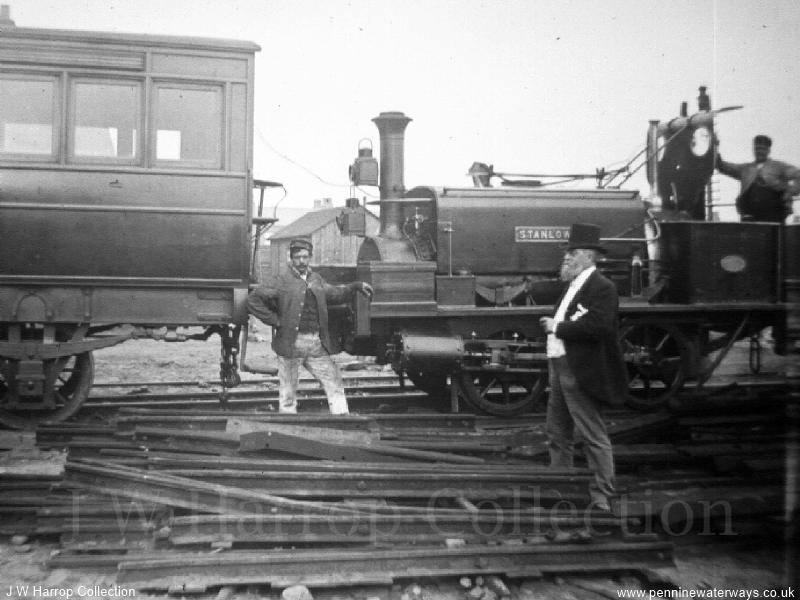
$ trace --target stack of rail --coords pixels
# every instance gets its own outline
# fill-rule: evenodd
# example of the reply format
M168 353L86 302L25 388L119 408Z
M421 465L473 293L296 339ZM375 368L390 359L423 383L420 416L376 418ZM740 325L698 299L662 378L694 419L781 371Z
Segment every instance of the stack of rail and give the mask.
M115 570L117 583L144 589L180 590L251 584L279 587L295 583L319 586L365 583L384 584L396 578L493 574L513 578L533 578L548 574L647 570L672 563L672 544L665 539L695 531L724 536L781 528L785 426L778 402L769 410L720 415L711 401L670 414L610 413L609 418L623 493L610 515L588 507L588 470L547 470L542 414L523 421L490 420L470 415L295 415L226 411L122 410L113 425L41 426L36 435L39 452L68 449L64 476L3 478L5 531L60 536L62 550L49 561L51 567ZM757 442L763 451L757 460L750 452Z

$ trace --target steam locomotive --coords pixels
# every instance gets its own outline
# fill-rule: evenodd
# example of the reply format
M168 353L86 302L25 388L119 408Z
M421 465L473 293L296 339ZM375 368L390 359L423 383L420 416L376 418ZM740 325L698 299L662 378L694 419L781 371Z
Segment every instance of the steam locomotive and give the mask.
M609 185L599 172L597 189L554 189L500 176L508 186L490 187L493 169L477 162L472 171L475 188L417 187L406 191L402 173L404 133L410 119L401 113L383 113L374 120L380 133L381 234L363 242L358 259L359 278L371 283L376 291L372 303L356 306L354 351L384 358L419 387L456 404L460 398L474 408L496 415L515 415L530 409L542 398L546 385L546 356L538 317L549 314L562 288L556 273L571 223L590 222L601 226L608 253L597 267L617 285L620 294L621 342L631 381L630 405L647 409L662 406L690 377L703 383L735 342L772 325L779 353L797 348L798 225L702 221L708 184L714 168L713 123L717 111L710 111L710 100L701 87L698 113L688 116L684 103L679 118L650 124L645 159L651 191L647 197Z
M253 95L255 43L226 40L16 28L8 18L0 27L0 423L21 428L70 418L87 398L93 379L92 351L123 342L127 336L108 334L123 323L149 331L166 328L166 339L177 339L177 327L203 327L202 339L220 335L222 383L235 386L241 324L246 323L245 300L254 279L252 239L271 222L252 213ZM610 252L599 267L616 283L622 296L622 342L632 381L632 403L642 407L659 406L682 386L686 376L706 377L699 359L771 324L786 350L798 340L798 226L669 220L670 210L658 211L637 193L609 185L600 176L598 189L564 190L517 181L497 188L490 185L497 174L481 164L474 169L475 188L404 187L403 162L404 130L411 119L400 113L383 113L374 120L380 132L380 164L366 153L350 169L356 183L379 183L381 231L362 241L356 277L371 283L376 292L371 302L359 298L340 322L339 338L351 352L374 356L445 402L465 401L472 407L496 415L517 415L542 399L547 384L540 316L548 314L562 286L555 274L571 223L589 222L601 225ZM714 112L701 107L697 114L650 126L648 175L669 208L688 210L695 206L713 168L712 148L702 143L713 125Z

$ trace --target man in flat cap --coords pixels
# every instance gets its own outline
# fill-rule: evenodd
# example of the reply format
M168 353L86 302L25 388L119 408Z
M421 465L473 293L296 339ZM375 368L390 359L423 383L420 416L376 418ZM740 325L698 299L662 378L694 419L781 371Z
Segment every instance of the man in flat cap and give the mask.
M273 328L272 347L278 356L279 396L279 412L297 413L296 393L301 365L320 381L325 390L331 414L345 414L349 412L342 379L338 369L330 356L332 344L329 332L327 304L344 303L357 291L371 297L373 290L367 282L355 282L348 285L332 286L308 266L314 249L311 241L305 238L295 238L289 243L289 271L272 277L248 295L247 312Z
M542 317L539 322L547 335L547 353L549 369L550 393L547 406L546 423L551 466L556 468L573 467L574 435L576 430L582 439L588 466L594 473L594 479L589 488L592 507L606 511L610 510L610 500L614 493L615 470L611 444L601 410L602 405L621 406L628 397L627 373L618 339L618 295L615 284L596 270L597 255L607 252L600 243L600 228L592 224L573 224L561 267L561 279L569 284L559 301L553 317Z
M717 169L722 173L739 180L741 184L740 193L736 200L736 207L743 221L753 221L783 223L785 219L792 211L791 207L792 197L800 192L800 169L787 163L769 158L772 141L767 135L756 135L753 141L754 163L730 163L717 156Z

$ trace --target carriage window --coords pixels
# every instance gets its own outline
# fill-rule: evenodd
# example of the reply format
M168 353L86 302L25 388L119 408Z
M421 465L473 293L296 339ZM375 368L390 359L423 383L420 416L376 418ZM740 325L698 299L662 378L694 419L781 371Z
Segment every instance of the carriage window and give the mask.
M0 79L0 154L18 154L50 157L54 154L53 124L55 120L54 101L55 82L51 80L28 80Z
M136 159L138 155L138 134L140 118L140 86L136 83L110 83L76 82L73 89L74 123L72 146L72 155L77 158L96 159Z
M156 129L156 160L161 161L179 161L188 166L195 166L221 169L222 157L222 124L223 108L221 88L182 88L159 86L157 90Z

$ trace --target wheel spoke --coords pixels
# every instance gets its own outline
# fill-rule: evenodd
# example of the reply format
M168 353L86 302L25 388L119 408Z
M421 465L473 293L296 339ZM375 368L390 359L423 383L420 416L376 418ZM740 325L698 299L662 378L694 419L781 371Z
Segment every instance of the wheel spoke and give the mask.
M662 337L659 343L655 344L653 347L655 351L660 353L663 349L667 342L671 339L668 333L665 333Z
M670 325L658 323L634 323L623 326L620 336L620 345L625 351L623 355L627 365L630 381L633 385L630 403L639 408L655 408L662 405L679 390L683 383L685 376L685 366L687 358L687 342L680 330Z
M68 402L68 398L63 395L60 391L54 391L54 395L55 399L57 405L62 406L66 405Z
M0 386L0 422L8 426L16 428L29 428L43 422L60 422L70 417L77 411L88 396L92 384L94 369L94 364L91 352L87 352L67 359L55 359L55 363L46 364L44 369L59 369L58 374L50 380L53 387L49 392L53 394L53 398L56 405L54 409L31 408L10 410L2 407L7 390L5 385ZM29 398L32 404L38 403L40 407L43 400L43 396Z
M501 416L511 416L524 413L543 397L546 387L546 378L541 372L498 376L494 374L480 374L462 371L453 377L454 383L457 387L462 398L473 407L489 414Z
M484 397L488 395L489 391L494 384L495 384L497 380L496 378L491 378L480 390L480 395ZM480 381L480 378L477 380Z

